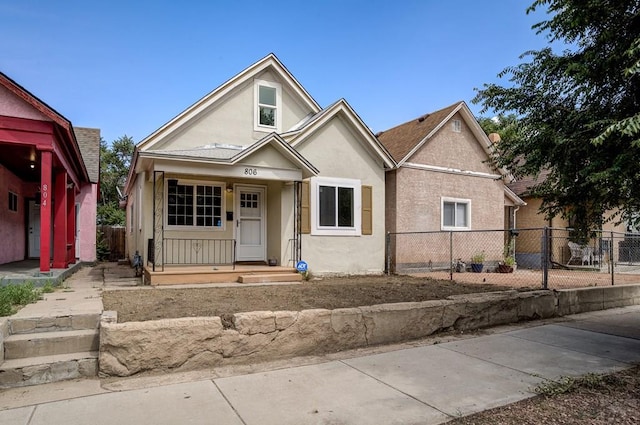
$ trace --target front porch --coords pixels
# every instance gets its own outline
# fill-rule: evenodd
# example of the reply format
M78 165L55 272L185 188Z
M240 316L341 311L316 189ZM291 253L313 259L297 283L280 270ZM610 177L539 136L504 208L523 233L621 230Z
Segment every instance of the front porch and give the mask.
M272 266L257 264L246 265L242 264L213 266L209 265L165 265L162 271L158 268L155 272L151 266L145 266L143 280L144 284L155 286L168 285L200 284L215 283L225 283L236 282L250 284L284 282L301 282L302 276L293 267L281 266Z
M0 264L0 286L12 284L17 285L32 283L37 287L41 287L48 283L55 286L61 283L84 265L80 261L69 265L65 268L52 268L46 272L42 272L40 268L40 259L28 259L4 264Z

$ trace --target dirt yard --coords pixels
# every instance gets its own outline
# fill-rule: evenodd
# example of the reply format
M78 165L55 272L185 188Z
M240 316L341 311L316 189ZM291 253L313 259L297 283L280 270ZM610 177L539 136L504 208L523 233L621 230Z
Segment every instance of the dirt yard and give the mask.
M630 425L640 423L640 367L636 367L607 376L591 375L575 379L568 379L558 384L550 384L545 387L539 387L540 396L466 417L453 420L450 424L455 425L527 425L550 424L577 425L585 424L594 425L606 425L615 424Z
M508 290L506 286L482 284L458 283L445 280L437 280L404 276L362 276L358 277L328 278L295 284L280 284L257 286L226 286L198 288L162 287L142 287L126 290L106 290L103 294L104 309L118 311L118 322L156 320L154 319L200 316L220 316L226 319L233 313L264 310L268 311L283 310L295 311L317 308L330 309L363 306L379 304L443 299L451 295Z

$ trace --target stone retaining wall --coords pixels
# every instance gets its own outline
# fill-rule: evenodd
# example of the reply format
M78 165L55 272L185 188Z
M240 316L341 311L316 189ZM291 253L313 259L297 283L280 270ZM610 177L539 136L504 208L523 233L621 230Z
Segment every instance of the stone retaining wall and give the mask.
M117 323L117 315L113 312L106 312L101 323L99 367L102 376L128 376L147 370L188 370L236 364L243 364L308 355L315 355L362 347L392 343L425 337L441 331L454 330L471 330L480 328L609 308L640 304L640 285L629 285L556 291L506 292L453 296L445 300L389 304L331 310L319 309L296 311L263 311L234 314L232 327L225 328L219 317L181 318L142 322Z

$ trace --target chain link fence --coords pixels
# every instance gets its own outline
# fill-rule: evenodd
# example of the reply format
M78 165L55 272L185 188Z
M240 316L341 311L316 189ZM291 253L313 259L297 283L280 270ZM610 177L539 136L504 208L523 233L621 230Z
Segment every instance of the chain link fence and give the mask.
M419 275L436 279L447 279L468 283L493 284L517 288L543 288L554 289L634 283L640 283L640 234L633 234L614 232L596 232L588 239L578 239L571 229L539 228L523 229L388 233L386 244L386 270L390 273Z

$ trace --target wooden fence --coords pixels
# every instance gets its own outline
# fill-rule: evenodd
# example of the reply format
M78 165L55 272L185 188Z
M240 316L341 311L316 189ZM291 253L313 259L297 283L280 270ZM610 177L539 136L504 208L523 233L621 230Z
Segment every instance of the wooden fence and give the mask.
M102 237L105 244L108 248L108 253L106 256L105 260L112 261L117 261L126 258L125 247L126 228L122 226L99 225L97 228L98 232L102 232Z

